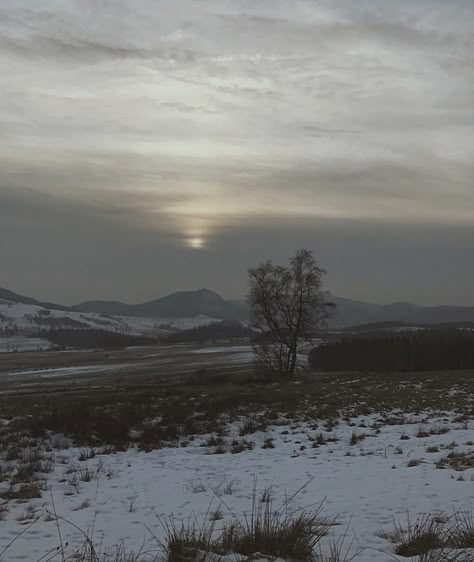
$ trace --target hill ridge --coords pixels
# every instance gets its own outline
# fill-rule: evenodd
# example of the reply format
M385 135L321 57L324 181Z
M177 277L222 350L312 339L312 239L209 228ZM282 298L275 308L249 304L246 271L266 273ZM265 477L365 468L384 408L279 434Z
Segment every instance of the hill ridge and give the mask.
M70 307L41 301L19 295L7 289L0 287L0 300L29 304L57 310L101 314L112 316L128 316L148 318L190 318L202 315L223 320L246 320L248 316L248 308L245 300L226 300L217 293L207 288L174 292L159 298L136 304L128 304L115 300L105 300L97 299L86 301ZM346 327L377 322L400 322L430 324L457 322L474 322L474 306L446 305L427 306L401 301L385 304L376 304L342 297L332 296L337 308L336 316L330 323L331 327Z

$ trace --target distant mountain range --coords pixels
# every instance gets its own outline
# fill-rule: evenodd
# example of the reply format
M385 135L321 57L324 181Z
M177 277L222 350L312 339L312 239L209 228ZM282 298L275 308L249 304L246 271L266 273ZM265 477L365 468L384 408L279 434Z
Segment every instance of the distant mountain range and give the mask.
M468 322L474 322L474 307L445 305L439 306L423 306L405 302L398 302L386 305L374 304L337 297L333 297L337 312L331 323L332 327L343 327L382 322L398 322L416 324L438 324Z
M225 300L215 293L206 289L201 289L196 291L178 292L162 298L141 304L129 305L118 302L92 301L80 304L74 307L78 310L113 315L121 315L151 317L193 317L197 315L204 315L225 320L244 320L248 318L248 310L247 303L243 300ZM336 314L330 323L331 327L345 327L362 324L391 321L409 323L430 324L456 322L474 322L474 307L452 306L424 306L403 302L398 302L386 305L375 304L332 296L332 300L336 303Z
M208 289L200 289L195 291L177 292L161 298L140 304L131 305L116 301L105 301L99 300L84 302L75 306L69 307L47 303L24 297L6 289L0 288L0 301L20 303L38 306L47 309L112 316L123 316L152 319L195 318L199 316L230 321L240 321L248 319L248 308L245 300L226 300ZM337 311L330 324L334 328L381 322L397 322L417 324L434 324L464 322L474 322L474 307L456 306L422 306L410 303L400 302L384 305L362 302L339 297L332 297Z
M115 301L88 301L75 306L72 308L85 312L91 312L103 314L155 318L191 318L201 315L224 320L245 320L248 316L246 305L235 301L226 301L217 294L207 289L200 289L195 291L177 292L161 298L140 304L130 305Z

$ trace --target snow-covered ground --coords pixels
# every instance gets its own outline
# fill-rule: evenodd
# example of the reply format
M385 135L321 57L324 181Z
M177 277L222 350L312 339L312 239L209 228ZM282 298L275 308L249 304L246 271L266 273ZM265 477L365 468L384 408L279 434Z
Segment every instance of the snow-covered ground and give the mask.
M252 346L248 345L247 346L243 345L234 345L232 346L206 346L199 349L192 351L195 353L200 354L223 353L233 353L252 352Z
M423 417L397 413L406 420L403 425L386 425L375 416L348 420L329 430L315 421L273 426L245 437L254 447L234 455L229 452L232 438L241 439L238 424L228 425L223 454L215 454L216 446L208 446L208 436L202 436L177 448L165 448L148 453L133 449L111 455L98 455L89 460L79 461L80 450L72 448L54 452L55 470L46 476L48 490L42 498L23 503L10 502L0 525L0 550L24 531L8 550L5 561L38 560L49 551L51 562L62 558L52 550L59 546L58 526L68 554L85 539L79 529L93 536L94 543L109 546L123 542L129 547L157 549L156 540L164 535L162 521L172 515L179 521L194 518L201 524L211 512L222 511L223 519L230 521L251 509L253 483L256 477L258 490L271 486L274 504L280 506L289 495L302 488L292 502L296 509L324 502L323 516L338 517L339 523L323 541L323 552L333 539L348 533L348 542L357 537L353 545L354 562L391 562L405 559L394 555L394 547L380 531L392 529L394 518L404 521L408 512L413 520L420 513L472 509L474 498L474 468L460 472L436 468L435 463L451 451L474 451L474 427L453 422L453 416L432 417L421 425ZM318 433L336 439L314 447ZM356 444L350 445L353 432L362 437ZM420 437L420 428L437 434ZM62 519L56 520L47 513L55 510ZM80 481L87 470L91 477L89 482ZM270 438L274 448L262 447ZM438 447L438 452L427 452L427 447Z
M51 329L60 329L103 330L126 334L139 335L145 335L162 334L170 331L187 329L209 324L220 320L201 315L194 318L148 318L120 316L106 316L98 314L58 310L34 305L0 301L0 334L5 330L15 334L34 335L41 331L47 331ZM0 352L13 350L24 351L33 351L40 347L47 348L51 346L44 338L40 346L33 342L29 344L23 339L23 347L17 346L17 350L11 347L11 338L0 337Z
M18 370L1 374L5 377L19 376L17 377L24 377L28 375L33 375L40 378L43 377L61 377L74 375L79 376L90 374L94 374L95 375L109 371L119 372L125 369L129 369L130 365L115 364L105 365L99 365L76 366L70 367L48 368L43 368L24 370Z
M51 342L43 338L31 338L23 336L12 336L10 337L0 337L0 353L9 352L36 351L51 349Z

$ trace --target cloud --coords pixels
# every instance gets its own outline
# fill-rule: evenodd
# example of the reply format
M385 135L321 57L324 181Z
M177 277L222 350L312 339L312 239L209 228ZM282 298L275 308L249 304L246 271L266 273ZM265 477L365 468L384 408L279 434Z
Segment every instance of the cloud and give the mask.
M25 230L42 221L37 244L49 245L48 223L57 225L55 237L72 222L75 212L98 229L114 233L107 245L109 255L118 255L118 248L132 231L164 240L177 255L188 237L204 237L209 248L224 238L233 249L237 240L251 244L238 225L265 223L265 232L315 223L357 225L364 224L414 229L418 223L434 232L463 232L474 224L473 155L474 151L474 41L472 31L474 6L470 0L369 1L361 3L350 0L277 0L270 2L242 0L165 1L87 0L4 0L0 6L0 73L9 77L0 93L0 127L3 143L0 159L0 190L11 213L2 215L6 224L22 239L12 217L18 216ZM74 253L91 244L88 234L78 224ZM38 198L50 196L50 208L71 220L54 219ZM75 269L73 254L61 253L64 263ZM205 275L212 269L212 261L196 267ZM43 210L27 214L28 201ZM14 259L9 271L18 278ZM413 295L419 290L419 280L413 282ZM271 253L272 240L263 236ZM309 238L314 230L304 227ZM292 242L301 237L287 235Z
M156 211L153 223L141 221L142 209L149 202L144 194L140 205L128 207L129 199L104 195L101 201L79 203L67 196L49 196L34 191L0 188L0 262L3 268L0 284L37 297L70 304L90 298L119 299L131 302L145 301L173 291L209 287L228 297L240 297L245 293L247 267L267 258L283 263L296 247L310 247L329 272L326 285L336 294L378 302L408 299L424 303L450 302L463 304L471 302L474 265L466 256L470 255L474 230L472 225L447 225L441 229L436 225L408 223L403 225L391 221L300 218L295 222L291 216L269 217L265 215L248 216L218 226L205 249L197 251L183 245L175 233L169 231L166 217Z

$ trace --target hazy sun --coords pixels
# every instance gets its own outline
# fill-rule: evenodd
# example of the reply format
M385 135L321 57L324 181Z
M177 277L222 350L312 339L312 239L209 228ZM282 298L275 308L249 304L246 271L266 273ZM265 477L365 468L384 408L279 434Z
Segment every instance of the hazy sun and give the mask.
M186 243L190 248L197 249L202 249L205 245L205 241L203 238L199 237L194 237L187 239Z

